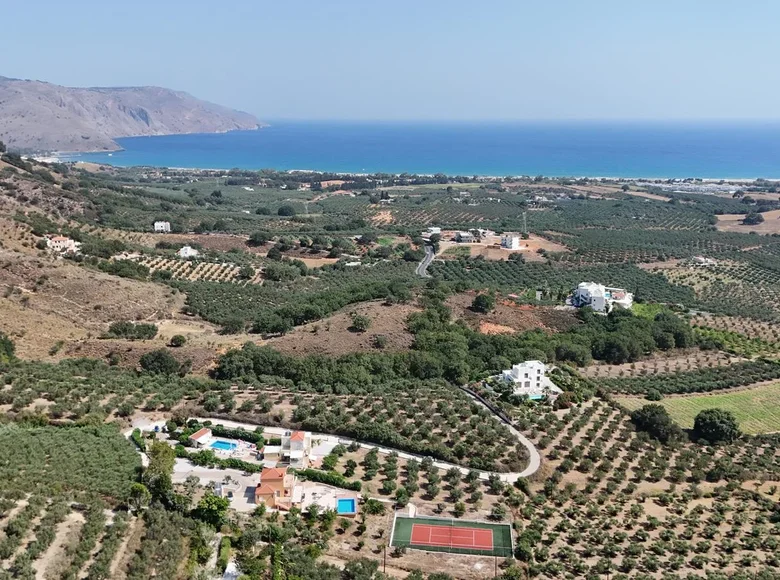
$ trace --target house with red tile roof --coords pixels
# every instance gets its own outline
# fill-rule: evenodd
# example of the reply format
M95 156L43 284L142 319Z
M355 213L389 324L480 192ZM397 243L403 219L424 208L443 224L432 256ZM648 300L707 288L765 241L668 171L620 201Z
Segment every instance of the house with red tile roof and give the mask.
M302 492L295 476L286 466L282 468L264 468L260 475L260 479L255 489L255 503L259 504L262 503L271 508L282 509L287 510L291 507L300 503Z
M188 437L189 441L196 447L203 447L207 446L210 442L212 438L212 432L210 429L203 427Z

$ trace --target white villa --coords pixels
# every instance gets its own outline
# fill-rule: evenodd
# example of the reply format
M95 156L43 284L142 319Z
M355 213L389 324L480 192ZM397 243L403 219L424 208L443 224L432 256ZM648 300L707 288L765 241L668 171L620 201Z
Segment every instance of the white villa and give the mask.
M211 429L203 427L188 437L189 441L196 447L206 447L211 442L213 438Z
M195 249L188 245L184 245L177 253L177 255L182 258L186 258L197 257L199 254L198 250Z
M547 395L558 396L563 391L553 383L551 379L547 377L548 368L545 364L537 360L532 360L514 365L508 370L504 370L500 376L501 380L505 382L513 385L513 390L515 395L523 395L527 396L531 399L539 399Z
M154 232L159 233L171 233L171 227L170 222L166 221L155 221L154 224Z
M516 250L522 249L521 248L520 236L505 235L501 237L501 247L505 249Z
M442 231L441 227L431 226L427 228L426 232L423 233L423 237L437 234L441 235Z
M46 239L47 247L53 251L61 253L78 253L81 243L67 237L61 236L54 236Z
M616 304L629 310L633 304L633 295L624 289L607 287L603 285L591 282L584 282L579 284L572 294L571 301L572 305L576 307L581 307L590 306L594 311L606 314L610 312Z
M467 232L461 231L456 234L456 241L459 243L471 243L474 241L474 237L471 232Z

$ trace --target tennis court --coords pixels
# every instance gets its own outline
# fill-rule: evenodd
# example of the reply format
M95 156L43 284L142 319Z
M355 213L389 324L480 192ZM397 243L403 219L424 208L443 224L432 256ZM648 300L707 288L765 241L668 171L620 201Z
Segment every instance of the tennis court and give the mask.
M476 555L511 556L513 551L510 525L475 521L462 521L450 519L419 516L411 517L396 515L390 545L433 551Z

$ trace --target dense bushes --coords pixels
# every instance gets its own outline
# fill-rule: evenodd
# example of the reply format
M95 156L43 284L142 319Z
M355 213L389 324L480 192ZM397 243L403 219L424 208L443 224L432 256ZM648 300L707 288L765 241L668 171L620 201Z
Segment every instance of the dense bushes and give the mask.
M673 421L667 410L661 404L647 404L636 410L631 413L631 419L638 430L646 432L654 438L665 443L682 437L682 431Z
M97 266L101 270L106 273L122 277L140 280L147 280L149 276L150 272L149 268L136 262L129 260L104 260L98 262Z
M141 368L149 373L156 374L170 375L179 373L181 366L177 359L167 351L163 349L159 349L146 353L140 357L140 362Z
M696 415L693 430L693 436L698 440L714 444L731 442L739 438L740 432L736 418L732 412L724 409L706 409L701 411Z
M141 323L134 323L127 321L120 322L115 322L110 325L107 337L112 338L124 338L130 340L146 340L154 338L159 330L155 324Z
M348 481L345 477L333 472L324 471L313 469L300 469L295 471L297 475L307 480L326 484L341 488L359 492L362 488L361 482L357 481Z
M274 334L286 329L322 318L349 304L394 296L394 289L399 289L404 295L408 295L408 288L418 283L411 266L389 262L377 264L370 268L348 268L338 264L319 269L317 278L300 277L301 268L293 263L273 264L272 273L279 281L268 280L264 285L230 285L213 282L192 282L178 281L171 283L187 294L187 303L189 310L214 323L223 325L229 322L240 330L248 323L254 323L253 332ZM294 278L288 279L282 271L289 273Z

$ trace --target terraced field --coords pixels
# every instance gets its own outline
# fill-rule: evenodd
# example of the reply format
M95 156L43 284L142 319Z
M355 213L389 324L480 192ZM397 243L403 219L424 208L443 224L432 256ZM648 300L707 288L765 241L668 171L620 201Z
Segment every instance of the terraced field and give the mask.
M173 280L227 282L246 284L262 284L262 275L259 269L254 272L251 278L247 279L241 277L241 267L231 263L223 263L192 261L156 257L142 257L136 261L150 269L151 273L158 271L169 271Z

